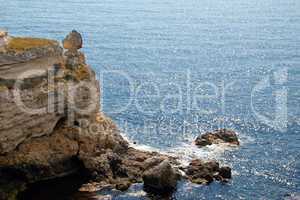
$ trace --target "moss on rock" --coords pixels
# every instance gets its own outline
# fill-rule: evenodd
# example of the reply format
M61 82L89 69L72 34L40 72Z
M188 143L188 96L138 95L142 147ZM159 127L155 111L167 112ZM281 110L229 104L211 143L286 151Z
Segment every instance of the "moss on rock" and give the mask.
M12 37L10 41L7 46L7 50L16 51L25 51L34 48L45 47L50 46L54 46L58 45L58 42L54 40L45 39L35 38L17 37Z

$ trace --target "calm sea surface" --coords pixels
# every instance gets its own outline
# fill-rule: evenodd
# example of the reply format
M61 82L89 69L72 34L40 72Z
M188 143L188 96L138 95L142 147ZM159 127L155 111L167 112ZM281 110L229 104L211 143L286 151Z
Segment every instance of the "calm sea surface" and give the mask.
M300 192L300 0L128 0L0 0L0 27L8 29L11 34L17 35L54 38L60 40L71 30L75 29L82 33L85 41L83 50L86 54L88 62L97 73L102 84L102 110L116 121L129 141L135 141L139 148L158 150L180 157L183 163L195 158L213 158L233 168L233 179L227 184L214 183L208 186L197 186L182 182L172 198L180 200L205 199L282 199L288 194ZM237 131L241 140L241 147L236 149L214 146L201 150L194 147L191 143L199 133L215 129L220 127L232 128ZM134 185L128 193L107 192L117 199L145 199L140 185ZM66 199L60 196L55 199Z

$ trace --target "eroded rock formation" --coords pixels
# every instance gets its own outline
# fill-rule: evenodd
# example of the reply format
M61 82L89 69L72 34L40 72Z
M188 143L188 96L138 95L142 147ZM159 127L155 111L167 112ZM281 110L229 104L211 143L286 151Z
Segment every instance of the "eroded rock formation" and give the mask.
M78 32L72 31L63 41L64 50L57 41L43 39L12 37L8 36L7 32L0 32L0 85L0 198L16 198L16 188L22 189L28 183L65 176L81 169L88 173L91 181L81 187L80 191L91 191L98 190L106 186L114 187L120 190L125 190L133 183L145 181L145 185L162 190L176 187L176 183L179 178L178 170L173 167L179 165L175 158L154 152L145 152L129 147L129 143L122 138L116 125L105 114L100 111L100 97L99 84L92 69L86 64L84 54L78 50L82 47L82 37ZM228 170L221 171L214 165L206 165L205 170L212 171L218 171L220 175L228 177ZM199 165L193 165L186 171L193 177L200 173ZM7 187L8 183L13 186Z
M215 180L222 181L226 181L231 178L231 169L228 167L220 167L218 162L212 160L210 161L204 161L197 159L191 162L188 167L185 168L185 171L188 178L191 182L198 184L208 184L214 181Z
M226 143L232 145L239 145L239 141L237 135L234 131L225 129L221 129L210 132L209 132L202 134L196 138L195 143L197 146L202 147L209 145L215 144Z

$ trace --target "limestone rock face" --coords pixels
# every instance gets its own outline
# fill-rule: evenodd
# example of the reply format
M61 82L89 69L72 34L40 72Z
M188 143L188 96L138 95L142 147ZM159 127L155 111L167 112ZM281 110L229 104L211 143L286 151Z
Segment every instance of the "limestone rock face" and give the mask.
M195 143L197 146L202 147L209 145L223 143L227 143L233 145L239 145L239 141L237 135L234 131L225 129L221 129L210 132L209 132L202 134L196 138Z
M59 120L65 117L69 117L74 121L81 119L87 119L91 121L95 121L100 108L100 97L99 84L95 77L94 71L80 59L80 67L73 69L67 68L65 63L69 60L63 56L63 52L58 42L50 40L31 38L21 38L13 37L3 52L0 52L0 151L0 155L6 154L12 151L24 142L33 138L50 135L53 131ZM84 58L82 53L78 55Z
M51 135L41 137L32 139L25 142L19 145L18 149L9 154L0 156L0 174L7 173L4 175L13 177L13 173L19 174L18 178L30 182L32 182L50 178L63 176L71 173L75 171L79 168L79 161L76 157L79 147L78 143L71 134L75 132L65 127L60 127L55 129Z
M92 70L86 65L82 65L80 70L69 70L65 67L62 49L58 42L49 40L30 38L12 38L4 51L0 53L0 150L0 154L5 154L11 152L19 145L27 140L51 134L59 120L71 113L74 119L86 117L94 120L100 108L99 97L99 85ZM93 98L89 98L89 94L90 88L93 88ZM91 107L88 113L80 111L87 107ZM85 83L80 89L80 83L84 79Z

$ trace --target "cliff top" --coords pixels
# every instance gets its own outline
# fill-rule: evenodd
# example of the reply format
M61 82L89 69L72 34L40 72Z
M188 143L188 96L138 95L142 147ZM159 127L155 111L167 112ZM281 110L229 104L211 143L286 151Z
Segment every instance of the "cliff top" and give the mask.
M37 38L21 37L12 37L9 41L6 47L6 50L10 51L14 51L18 52L21 51L25 51L29 50L33 48L39 48L43 47L56 46L60 44L57 41L53 40Z
M23 63L41 58L58 57L62 56L63 50L58 41L47 39L38 38L22 37L15 37L11 36L5 31L0 31L0 71L7 70L7 68L15 68L17 67L12 65Z

